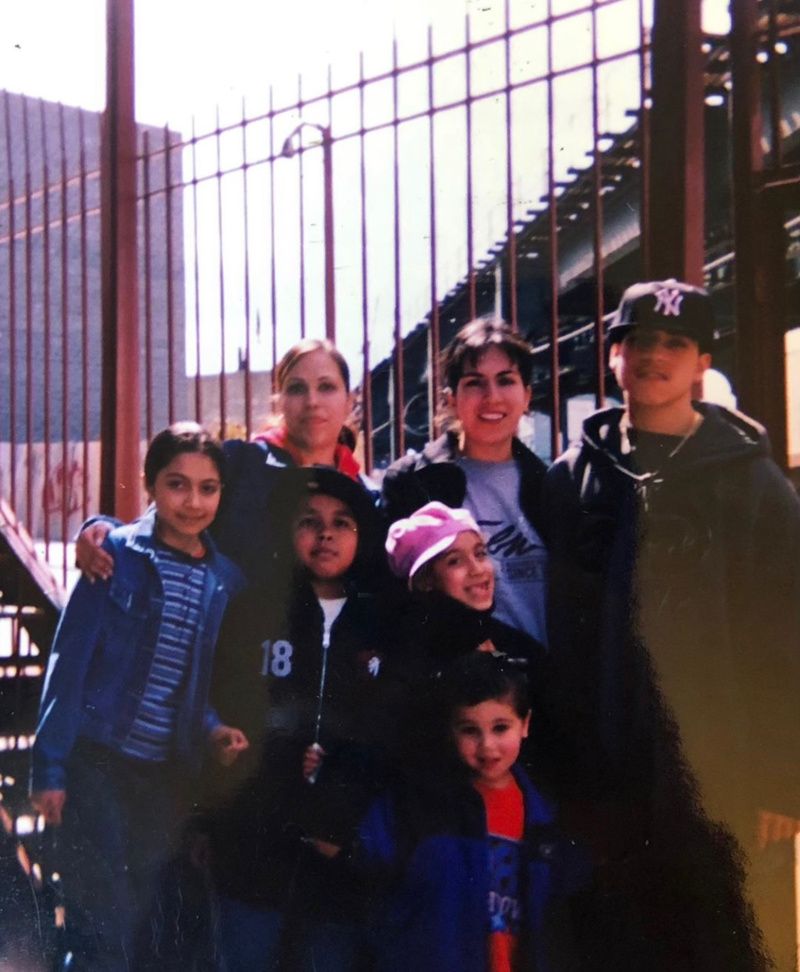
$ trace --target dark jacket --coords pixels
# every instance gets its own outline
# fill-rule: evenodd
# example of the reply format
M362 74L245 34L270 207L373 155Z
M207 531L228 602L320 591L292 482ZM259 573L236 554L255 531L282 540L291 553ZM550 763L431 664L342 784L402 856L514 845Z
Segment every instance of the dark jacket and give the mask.
M114 557L115 570L111 580L92 583L81 577L60 619L49 661L33 754L32 789L63 789L66 781L65 764L78 737L113 747L126 739L141 702L159 633L163 603L162 583L154 561L154 515L152 511L133 523L112 530L103 546ZM199 768L205 736L220 721L207 703L216 638L228 600L241 589L243 581L239 570L206 539L209 556L197 641L193 648L176 729L175 751L193 770Z
M451 431L426 445L421 453L411 452L394 463L388 468L383 479L381 505L387 524L406 517L429 501L438 500L453 508L462 507L466 493L466 477L455 461L458 456L458 435ZM546 465L518 439L512 441L512 456L520 469L521 477L519 506L528 521L540 536L546 536L541 494Z
M652 968L689 969L711 967L690 953L697 936L664 932L679 927L678 908L687 908L686 921L705 929L702 939L718 968L762 968L749 952L736 851L726 844L725 831L752 847L759 807L799 815L797 756L800 740L798 654L800 641L800 502L771 458L764 430L747 417L710 404L695 404L705 419L693 436L646 481L640 480L620 439L621 408L601 411L585 421L582 440L554 463L546 482L551 568L550 638L557 678L548 699L574 745L570 764L578 796L587 800L600 858L620 864L613 878L631 915L648 899L654 910L642 916L644 950L638 958Z
M436 675L458 658L480 648L487 649L489 641L496 652L509 658L527 676L532 708L537 725L533 746L527 748L532 761L525 766L538 771L545 772L546 733L539 720L542 693L546 692L547 660L545 648L531 636L495 618L490 611L478 611L443 593L411 591L398 596L392 610L392 650L387 655L387 678L398 698L399 747L404 772L419 775L424 772L424 764L429 763L431 727L437 725L441 716L435 691ZM445 728L439 725L439 733L444 738Z
M800 814L800 782L796 771L800 724L796 708L800 643L800 501L770 456L765 431L750 419L717 406L697 404L705 419L695 434L664 468L649 490L649 513L639 500L629 458L620 454L619 408L598 413L586 420L582 443L558 460L546 478L552 565L552 633L559 651L569 653L572 668L588 690L606 752L617 770L635 769L629 761L631 745L648 736L645 689L650 673L679 730L687 759L701 785L711 815L745 798L778 811Z
M478 611L455 599L437 591L424 592L412 591L397 596L393 609L393 638L399 641L395 656L400 664L407 665L416 658L426 675L445 666L449 662L490 641L498 653L519 660L531 679L539 674L546 649L534 638L494 617L491 611Z
M339 885L339 869L302 843L303 836L312 836L338 844L349 843L366 804L377 792L387 714L382 705L383 657L386 639L376 601L371 596L352 593L332 627L326 659L322 643L324 617L311 588L303 584L293 593L287 611L281 600L257 591L247 592L231 613L231 623L222 634L213 698L222 718L235 718L251 739L251 749L234 769L210 819L217 885L229 896L281 908L290 906L288 891L304 908L332 918L346 914L357 896L354 889ZM318 717L320 725L319 741L327 755L314 785L302 779L302 754L313 741Z
M359 841L354 855L355 865L377 889L372 930L376 972L488 972L489 900L490 883L486 815L481 796L461 774L448 785L404 789L375 801L359 828ZM565 972L573 967L566 924L566 896L579 872L577 852L556 831L552 809L517 765L513 771L524 796L525 830L522 845L523 932L520 944L525 970Z

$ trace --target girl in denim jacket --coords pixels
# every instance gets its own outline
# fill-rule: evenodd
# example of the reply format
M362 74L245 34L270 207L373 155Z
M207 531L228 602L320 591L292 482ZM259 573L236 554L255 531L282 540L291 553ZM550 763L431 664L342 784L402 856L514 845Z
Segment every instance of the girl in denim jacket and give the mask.
M112 531L103 543L117 567L112 578L94 583L81 577L60 620L49 662L33 754L31 801L54 831L65 893L68 946L81 969L128 969L142 947L141 926L147 920L158 875L179 822L182 785L199 766L206 744L222 764L231 764L249 743L240 730L222 724L207 702L215 641L226 603L241 586L240 571L217 551L206 530L217 514L225 464L220 447L195 423L178 423L155 436L145 457L144 480L153 506L143 518Z

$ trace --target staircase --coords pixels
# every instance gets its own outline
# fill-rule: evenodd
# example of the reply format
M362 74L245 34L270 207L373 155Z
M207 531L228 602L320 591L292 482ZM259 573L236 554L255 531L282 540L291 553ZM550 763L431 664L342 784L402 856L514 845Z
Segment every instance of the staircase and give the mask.
M0 796L13 817L25 808L29 762L29 747L34 734L38 705L49 648L61 610L66 600L65 592L51 570L36 553L32 539L6 500L0 497Z

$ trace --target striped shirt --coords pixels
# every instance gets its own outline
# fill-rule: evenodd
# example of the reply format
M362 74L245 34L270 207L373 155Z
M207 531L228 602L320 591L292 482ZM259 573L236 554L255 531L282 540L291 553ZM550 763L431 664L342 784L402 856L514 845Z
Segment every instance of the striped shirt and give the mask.
M125 754L142 760L163 761L170 757L177 719L202 619L201 610L207 567L206 559L192 558L172 548L159 543L155 549L155 563L162 582L164 601L161 622L150 671L137 714L126 739L120 747Z

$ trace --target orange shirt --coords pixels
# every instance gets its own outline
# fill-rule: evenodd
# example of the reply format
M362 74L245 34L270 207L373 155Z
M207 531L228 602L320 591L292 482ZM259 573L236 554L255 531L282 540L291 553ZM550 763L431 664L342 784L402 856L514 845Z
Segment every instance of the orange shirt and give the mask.
M490 788L478 783L474 784L484 801L487 820L487 838L489 842L490 886L488 905L491 931L489 938L489 967L492 972L514 972L517 947L522 914L520 879L520 844L524 829L524 805L522 793L515 780L503 788Z

